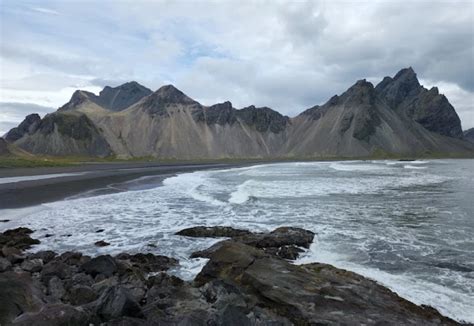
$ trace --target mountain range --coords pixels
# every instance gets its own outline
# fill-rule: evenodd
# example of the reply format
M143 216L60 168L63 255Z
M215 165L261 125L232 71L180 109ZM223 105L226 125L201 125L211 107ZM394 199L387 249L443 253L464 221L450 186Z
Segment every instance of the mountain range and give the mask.
M271 158L317 158L389 156L425 156L430 155L455 156L474 156L474 144L466 140L471 136L463 134L460 120L455 110L446 97L435 87L427 89L420 84L412 68L401 69L394 77L386 77L376 86L365 80L360 80L340 95L335 95L324 104L308 108L294 118L287 117L267 107L251 106L236 110L229 101L209 106L202 105L171 85L163 86L154 92L135 82L130 82L117 87L105 87L98 95L82 90L75 91L70 100L56 111L42 118L36 114L28 115L22 123L4 136L8 142L33 154L54 155L95 156L99 157L114 156L121 158L146 157L173 159Z

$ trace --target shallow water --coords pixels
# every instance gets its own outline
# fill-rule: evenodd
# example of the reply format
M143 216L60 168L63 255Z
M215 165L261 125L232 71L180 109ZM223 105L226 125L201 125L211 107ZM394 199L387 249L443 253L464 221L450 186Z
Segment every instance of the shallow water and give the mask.
M409 162L387 161L366 161L283 163L214 171L203 171L181 174L164 180L162 186L155 177L143 178L119 186L130 191L101 195L102 190L87 194L97 196L60 201L21 211L4 211L2 215L17 214L16 218L0 226L4 229L19 225L31 227L42 243L33 250L51 249L59 251L79 250L93 255L126 251L148 251L180 258L181 266L174 273L184 278L193 278L206 261L202 259L188 259L190 252L206 248L219 240L207 239L192 239L173 235L177 230L196 225L228 225L258 231L271 230L279 226L290 225L313 230L317 235L312 247L297 263L320 261L351 270L375 279L415 303L432 305L447 315L458 320L474 322L472 307L474 300L474 160L435 160ZM109 247L97 248L92 244L100 239L112 243ZM103 233L95 233L99 229L105 229ZM45 238L48 233L55 236Z

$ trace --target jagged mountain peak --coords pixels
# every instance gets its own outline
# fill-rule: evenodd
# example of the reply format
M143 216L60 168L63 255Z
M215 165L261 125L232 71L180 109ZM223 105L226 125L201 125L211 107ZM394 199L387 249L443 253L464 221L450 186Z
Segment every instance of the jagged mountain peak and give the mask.
M405 101L410 101L414 97L418 95L423 89L418 80L418 78L412 67L401 69L393 78L386 77L375 87L376 91L383 95L388 103L392 108L396 108Z
M185 94L180 90L173 85L169 84L170 85L165 85L161 87L155 92L152 95L153 98L158 99L167 103L184 104L191 104L196 102Z
M5 136L5 140L9 142L13 142L19 139L25 135L31 133L35 132L41 120L40 116L36 113L34 113L25 117L25 119L17 126L19 127L12 128Z

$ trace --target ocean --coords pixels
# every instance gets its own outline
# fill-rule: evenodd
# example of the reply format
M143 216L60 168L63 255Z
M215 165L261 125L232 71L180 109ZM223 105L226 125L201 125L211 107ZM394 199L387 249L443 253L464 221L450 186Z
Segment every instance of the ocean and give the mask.
M415 303L433 306L442 313L459 321L474 322L474 164L474 160L431 160L410 162L384 161L301 162L266 164L240 168L201 171L176 175L162 181L160 177L150 176L96 190L65 200L25 209L1 211L2 217L14 216L11 222L2 224L2 229L25 225L37 231L32 235L42 242L32 250L80 251L93 255L124 252L152 252L180 259L180 266L171 272L185 279L192 279L205 263L206 259L188 259L193 251L207 248L220 239L194 239L173 235L183 228L200 225L222 225L258 231L268 231L280 226L297 226L314 231L316 235L313 246L295 263L322 262L359 273L375 280ZM93 243L99 240L110 242L110 247L96 248Z

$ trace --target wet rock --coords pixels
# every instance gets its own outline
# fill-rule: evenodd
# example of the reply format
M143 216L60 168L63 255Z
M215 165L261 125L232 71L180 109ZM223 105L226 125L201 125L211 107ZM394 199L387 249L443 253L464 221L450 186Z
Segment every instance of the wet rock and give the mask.
M29 255L28 258L29 259L40 259L42 260L44 264L46 264L53 260L56 256L56 253L48 250L49 251L40 251Z
M113 286L105 291L93 305L94 305L98 316L105 321L122 317L124 316L141 318L143 317L143 313L138 303L132 297L127 289L119 286Z
M66 292L64 288L63 284L60 279L56 276L54 276L49 279L48 284L48 294L56 301L61 301L61 300L64 296Z
M12 264L21 263L25 258L25 256L20 249L12 247L4 246L2 249L2 255L9 260Z
M1 257L0 258L0 272L4 272L8 270L12 267L12 265L8 259Z
M48 263L44 265L42 270L41 273L41 279L45 284L48 283L51 278L56 276L60 279L64 279L72 276L72 272L71 267L63 262L57 260L53 260Z
M0 219L0 223L6 223L11 221L8 219L2 219L1 221Z
M145 254L141 253L130 255L132 254L123 253L116 256L116 259L130 262L133 267L136 267L148 273L153 272L163 271L168 269L173 266L177 265L178 260L164 256L158 255L154 255L150 253Z
M68 296L69 300L72 305L81 305L89 303L97 299L98 297L97 293L90 287L81 285L77 285L73 287L69 290Z
M74 274L71 279L72 285L76 285L91 286L94 282L93 278L91 276L84 273L76 273L78 274Z
M199 287L213 280L220 280L237 287L242 292L248 306L253 310L255 306L285 318L298 325L321 324L391 324L398 325L405 324L422 325L456 324L455 322L441 315L435 309L426 309L407 301L380 285L359 275L322 264L314 264L297 266L265 253L265 252L241 243L228 241L212 254L209 261L194 281Z
M269 253L285 259L295 260L303 250L297 247L309 248L314 238L314 233L305 229L290 227L280 227L269 233L252 233L248 231L235 229L228 227L205 227L201 226L199 227L184 229L176 234L197 237L214 237L221 236L230 237L233 241L243 243L258 248L264 249ZM209 248L204 250L193 252L190 258L198 258L196 257L208 258L216 250L222 246L220 242Z
M229 238L240 236L248 235L253 234L247 230L236 229L231 227L219 226L210 227L202 226L196 226L198 227L193 227L181 230L175 234L177 235L193 237L231 237Z
M40 289L34 285L30 276L25 273L22 274L11 272L0 273L0 325L9 325L13 319L24 313L34 311L39 311L43 304L43 295Z
M96 275L102 274L106 277L110 277L117 272L117 264L114 258L109 255L103 255L91 259L91 260L83 264L81 268L85 273L89 274L93 277L98 276Z
M284 246L298 246L306 248L309 248L313 240L315 234L312 232L304 229L291 227L280 227L269 233L258 233L234 238L234 240L258 248L269 248L274 247L278 248Z
M92 286L92 288L96 293L101 294L107 289L114 286L118 285L119 281L117 277L116 276L112 276L114 277L107 278L99 282L94 283Z
M40 326L85 325L89 325L91 318L88 312L86 312L82 307L75 307L64 304L46 304L39 312L23 314L14 320L13 325L20 325L29 326L31 325Z
M43 267L43 261L40 259L30 259L28 260L24 260L21 264L21 268L26 271L33 273L36 273L41 271Z
M65 252L58 257L58 261L59 260L65 263L65 264L78 266L84 263L85 263L84 258L84 256L79 252ZM87 260L88 260L86 256L85 258Z
M300 253L304 252L305 251L296 246L292 245L288 246L283 246L278 248L272 247L268 248L264 248L265 253L270 253L281 258L289 260L293 260L297 259Z
M20 227L19 228L8 230L0 234L0 246L7 246L16 248L22 250L29 249L32 245L41 243L38 239L33 239L28 235L34 232L30 228Z
M108 246L111 244L105 241L101 240L94 243L94 245L98 247L103 247Z

